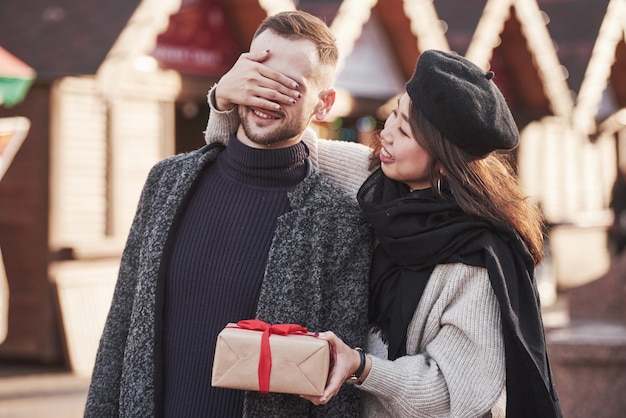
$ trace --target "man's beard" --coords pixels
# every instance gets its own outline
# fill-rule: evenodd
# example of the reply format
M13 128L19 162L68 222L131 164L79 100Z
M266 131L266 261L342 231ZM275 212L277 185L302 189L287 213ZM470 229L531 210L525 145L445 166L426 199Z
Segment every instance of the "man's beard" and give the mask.
M299 120L293 120L289 123L281 125L277 128L271 131L266 131L262 133L257 132L261 129L252 120L249 114L253 111L249 108L243 107L239 107L239 116L242 127L248 139L258 145L269 146L289 140L301 134L304 130L306 126L300 126L302 125Z

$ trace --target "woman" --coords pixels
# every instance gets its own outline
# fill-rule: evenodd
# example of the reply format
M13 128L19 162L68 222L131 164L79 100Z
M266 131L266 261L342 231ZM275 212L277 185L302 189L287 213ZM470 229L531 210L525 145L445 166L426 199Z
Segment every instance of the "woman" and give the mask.
M430 49L421 54L412 78L381 133L377 153L381 166L366 180L357 195L362 210L375 229L379 243L371 267L369 320L373 330L367 352L346 346L332 331L322 334L332 345L336 361L323 396L306 398L317 404L328 402L346 380L366 392L364 416L423 417L470 417L493 416L527 417L561 417L548 362L533 268L541 261L543 246L541 214L526 198L504 155L498 151L516 148L520 136L507 104L492 80L494 73L486 72L460 56Z

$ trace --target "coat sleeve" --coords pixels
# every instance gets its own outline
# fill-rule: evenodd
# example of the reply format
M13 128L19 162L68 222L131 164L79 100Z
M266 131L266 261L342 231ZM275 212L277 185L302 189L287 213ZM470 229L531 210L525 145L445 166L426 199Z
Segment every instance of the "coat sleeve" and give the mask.
M95 363L91 379L84 416L89 417L119 416L119 412L121 381L125 349L129 330L139 269L140 251L143 233L151 207L151 194L148 185L152 182L148 180L142 192L138 206L122 256L117 280L111 304L100 341ZM154 168L150 176L155 172Z
M505 358L499 306L485 269L457 264L448 264L436 268L431 277L416 313L409 327L407 338L407 351L411 354L392 361L372 356L372 368L360 388L375 396L378 404L391 416L435 417L452 416L481 416L492 409L505 389Z

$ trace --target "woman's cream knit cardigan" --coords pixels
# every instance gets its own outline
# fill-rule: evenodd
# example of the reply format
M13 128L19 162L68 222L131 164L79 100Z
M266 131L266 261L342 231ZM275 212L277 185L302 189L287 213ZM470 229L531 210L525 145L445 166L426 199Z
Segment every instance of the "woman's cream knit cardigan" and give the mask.
M506 402L505 385L505 360L499 306L485 269L456 263L437 266L433 272L409 327L407 335L407 355L393 361L387 360L386 348L376 333L371 336L368 350L372 356L372 367L366 379L359 387L371 396L366 396L363 408L365 417L497 417L505 415ZM308 129L303 140L309 148L311 161L325 174L354 197L369 173L370 149L363 145L317 138L313 130ZM208 95L211 114L205 134L206 142L227 142L230 134L236 132L239 122L236 110L220 112L214 108L213 88Z

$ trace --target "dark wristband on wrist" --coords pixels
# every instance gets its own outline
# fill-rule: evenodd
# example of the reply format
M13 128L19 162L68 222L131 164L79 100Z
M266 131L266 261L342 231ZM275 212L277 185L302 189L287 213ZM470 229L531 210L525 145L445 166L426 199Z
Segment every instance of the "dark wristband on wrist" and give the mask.
M359 380L365 368L366 360L366 355L362 348L356 346L355 350L359 353L360 357L360 363L358 369L348 378L347 382L350 383L354 384L359 383Z

